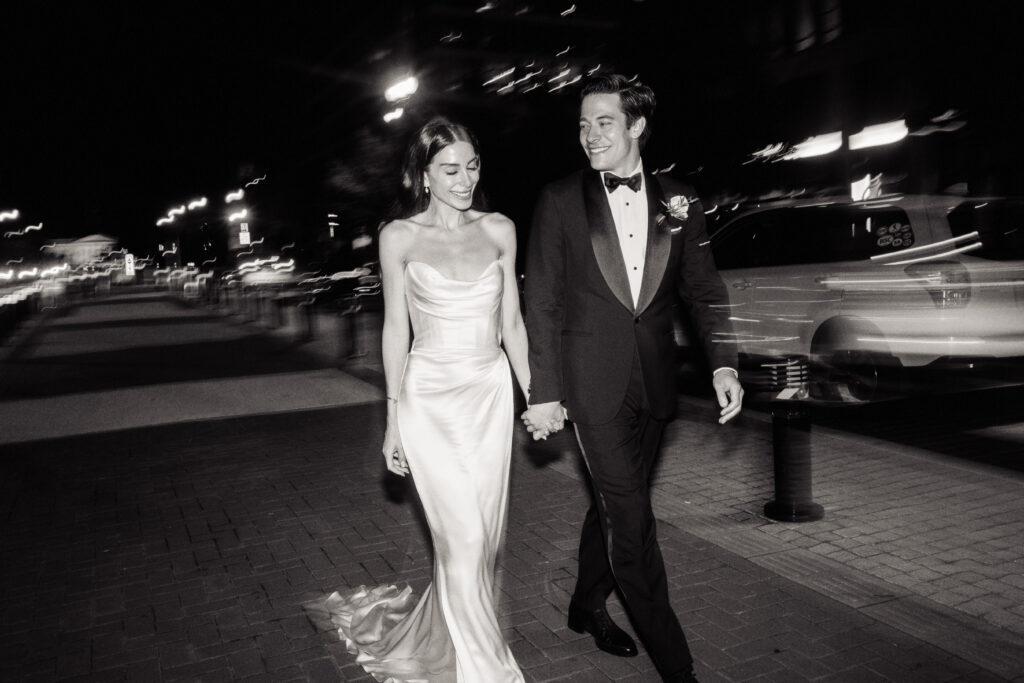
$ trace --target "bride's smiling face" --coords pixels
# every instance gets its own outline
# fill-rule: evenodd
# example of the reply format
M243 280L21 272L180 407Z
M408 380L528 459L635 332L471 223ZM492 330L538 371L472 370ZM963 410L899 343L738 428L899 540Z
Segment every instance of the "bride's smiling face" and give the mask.
M473 145L467 142L457 141L445 147L432 158L424 174L424 183L434 200L441 202L461 211L468 210L472 204L474 191L480 177L480 159Z

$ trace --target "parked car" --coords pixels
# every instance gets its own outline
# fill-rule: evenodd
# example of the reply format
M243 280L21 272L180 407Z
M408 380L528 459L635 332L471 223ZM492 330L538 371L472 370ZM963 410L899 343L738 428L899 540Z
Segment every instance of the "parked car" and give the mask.
M1024 200L924 195L900 195L865 201L831 198L781 200L742 207L709 221L713 254L729 293L734 336L717 341L737 345L745 382L777 390L792 367L806 367L810 380L803 385L813 399L850 402L872 400L903 389L909 370L925 368L976 369L994 360L1024 359Z

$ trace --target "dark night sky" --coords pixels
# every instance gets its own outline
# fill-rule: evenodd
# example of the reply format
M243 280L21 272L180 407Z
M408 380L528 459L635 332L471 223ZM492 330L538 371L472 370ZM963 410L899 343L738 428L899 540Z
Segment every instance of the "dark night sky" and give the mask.
M281 176L316 161L328 148L317 139L332 126L345 126L330 105L358 96L358 85L331 76L330 64L352 62L372 44L372 29L388 15L349 10L355 3L111 3L40 3L19 11L3 10L0 64L5 97L0 109L3 140L0 150L0 208L18 207L27 221L42 221L49 236L61 237L100 232L121 236L149 229L174 204L205 193L216 200L246 180L274 169L269 180L284 181ZM387 9L386 1L372 6Z
M367 119L379 119L386 62L400 62L403 44L391 36L412 0L288 2L36 2L0 12L0 210L19 207L26 222L44 221L47 237L70 237L100 232L118 236L131 248L153 242L154 222L172 206L203 194L214 201L251 178L268 173L267 187L307 210L322 198L323 169ZM597 4L635 18L628 39L610 47L622 64L641 69L659 92L658 143L686 163L746 136L767 145L786 126L817 134L814 111L783 90L734 108L728 97L717 99L718 110L701 98L703 91L731 87L742 98L748 74L741 70L746 37L714 3L594 0ZM886 2L846 3L848 22L893 21L892 43L865 45L877 57L913 48L921 52L904 61L916 71L884 73L869 63L858 76L861 100L882 103L901 88L949 89L951 104L977 99L997 125L1019 126L1016 92L1022 81L1011 2L899 2L897 14L877 14ZM564 110L536 108L528 113L467 107L463 120L480 127L491 142L490 182L521 183L528 192L579 159L574 156L573 121L558 121ZM517 180L511 173L540 163L537 152L548 140L557 140L554 169L536 168L529 179ZM723 0L736 11L763 3ZM388 47L393 52L374 63L369 58ZM508 135L510 118L522 118L512 137ZM765 132L761 135L750 125L759 115ZM814 103L817 92L795 93ZM504 164L509 171L495 175L494 167Z

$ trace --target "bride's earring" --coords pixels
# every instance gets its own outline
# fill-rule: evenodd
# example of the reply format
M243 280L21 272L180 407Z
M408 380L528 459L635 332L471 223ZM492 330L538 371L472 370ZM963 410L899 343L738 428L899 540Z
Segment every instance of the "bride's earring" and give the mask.
M428 196L430 194L430 190L429 186L425 186L425 192Z

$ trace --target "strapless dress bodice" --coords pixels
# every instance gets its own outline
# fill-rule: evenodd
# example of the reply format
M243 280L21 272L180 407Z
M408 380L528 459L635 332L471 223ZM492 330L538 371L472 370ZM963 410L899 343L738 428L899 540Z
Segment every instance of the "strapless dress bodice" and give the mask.
M413 351L444 350L496 349L500 346L501 306L503 282L501 261L495 260L489 264L479 276L472 280L455 280L445 276L428 264L417 261L408 261L405 268L407 304L414 334Z

